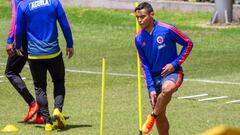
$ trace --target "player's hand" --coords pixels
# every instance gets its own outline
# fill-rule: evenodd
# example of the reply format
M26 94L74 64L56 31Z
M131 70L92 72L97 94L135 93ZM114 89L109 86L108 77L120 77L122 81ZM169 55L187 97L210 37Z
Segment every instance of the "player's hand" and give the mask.
M166 65L162 68L163 70L161 73L162 76L166 76L171 73L174 72L175 69L172 64L168 64Z
M7 43L6 48L7 53L10 57L13 56L14 53L13 46L14 45L8 44Z
M73 56L74 52L74 48L66 48L66 55L68 58L69 59Z
M16 52L18 56L23 56L22 51L23 51L22 48L20 49L16 49Z
M156 91L152 91L150 94L151 103L154 109L156 103L156 99L157 101L156 96Z

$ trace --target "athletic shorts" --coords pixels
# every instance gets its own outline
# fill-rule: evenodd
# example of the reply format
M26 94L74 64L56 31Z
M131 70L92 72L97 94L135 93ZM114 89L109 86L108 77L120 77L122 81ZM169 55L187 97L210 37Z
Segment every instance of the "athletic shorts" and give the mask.
M180 71L176 71L164 77L161 76L161 73L154 73L152 74L154 83L154 87L157 95L158 98L158 96L162 91L162 84L166 81L171 81L175 83L177 88L179 88L183 81L184 75L182 70L178 70ZM149 100L152 107L152 109L154 109L154 105L153 107L150 96L150 92L149 95Z
M157 96L161 93L162 89L162 84L166 81L171 81L176 84L176 87L179 88L183 81L184 76L182 70L178 70L180 71L176 71L164 77L161 76L161 73L153 73L153 75L154 87L157 94Z

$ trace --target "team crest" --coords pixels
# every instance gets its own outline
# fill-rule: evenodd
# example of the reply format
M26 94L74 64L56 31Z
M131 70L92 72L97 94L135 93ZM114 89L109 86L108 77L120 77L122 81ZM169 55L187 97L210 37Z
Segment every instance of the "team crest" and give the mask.
M162 36L158 36L157 38L157 42L160 44L162 44L164 40Z

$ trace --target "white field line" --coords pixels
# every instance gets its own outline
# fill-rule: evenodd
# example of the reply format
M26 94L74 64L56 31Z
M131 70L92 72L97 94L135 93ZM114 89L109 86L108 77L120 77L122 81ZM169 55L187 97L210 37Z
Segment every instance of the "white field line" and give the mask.
M0 76L0 78L4 78L6 76ZM27 79L25 78L27 77L22 77L23 80Z
M221 81L210 80L206 80L204 79L205 80L197 79L184 79L185 81L198 82L212 83L215 84L227 84L240 85L240 83L239 82L235 82Z
M92 74L97 74L101 75L102 73L102 72L88 71L80 70L76 70L66 69L67 72L77 73ZM136 77L138 76L134 74L130 74L118 73L105 73L108 75L114 76L129 77Z
M216 97L208 98L200 99L197 101L210 101L220 99L228 98L228 96L218 96L220 97Z
M0 76L0 78L4 78L6 76ZM0 83L5 82L2 80L0 80Z
M178 97L178 99L189 99L201 97L206 96L208 96L208 94L206 93L203 94L193 95L190 96Z
M240 103L240 100L234 100L226 102L227 104L234 103Z
M240 85L240 83L236 82L221 81L209 80L193 79L184 79L185 81L194 82L208 83L217 84L227 84L236 85ZM90 74L99 74L100 76L101 72L92 71L76 70L66 69L67 72L79 73ZM137 75L136 74L132 74L118 73L106 73L106 75L116 76L125 77L137 77ZM142 75L141 77L143 77Z
M217 84L225 84L236 85L240 85L240 82L236 82L220 81L213 80L197 79L184 79L185 81L192 82L208 83ZM100 75L103 73L95 71L78 70L69 69L65 69L67 73L68 72L76 73L89 74L96 74ZM135 74L118 73L106 73L106 75L116 76L123 77L137 77L137 75ZM3 63L0 63L0 65L4 66L7 64ZM30 67L26 66L24 67L28 68Z

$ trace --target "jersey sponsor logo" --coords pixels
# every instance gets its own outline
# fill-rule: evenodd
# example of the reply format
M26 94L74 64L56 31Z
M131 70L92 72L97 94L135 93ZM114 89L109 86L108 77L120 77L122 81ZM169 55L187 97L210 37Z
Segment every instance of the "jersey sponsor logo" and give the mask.
M157 42L160 44L162 44L164 40L162 36L158 36L157 38Z
M29 9L32 10L42 7L49 6L51 4L49 0L39 0L29 3Z

